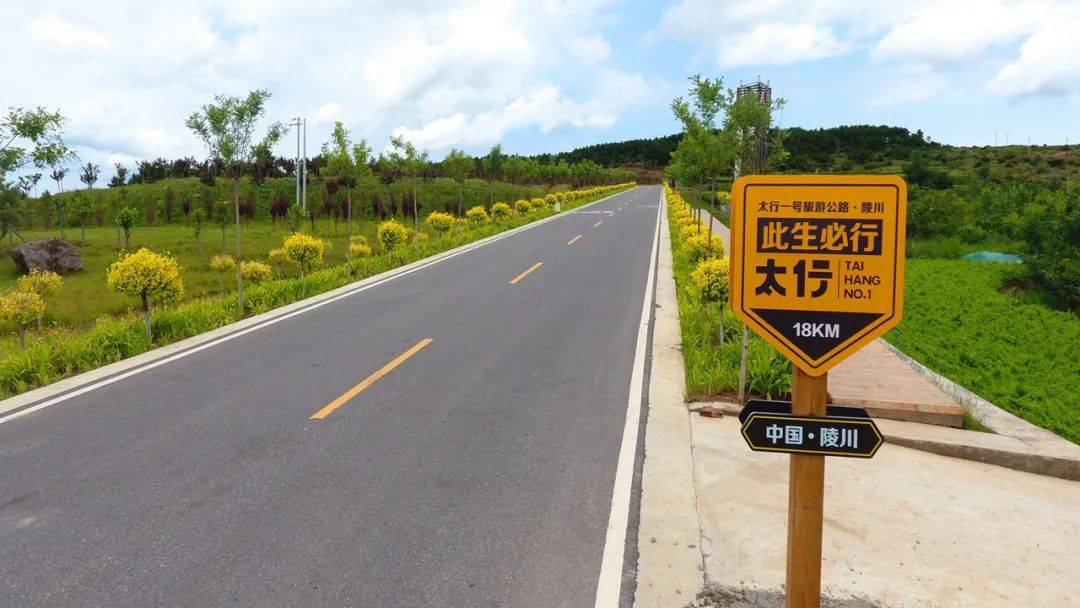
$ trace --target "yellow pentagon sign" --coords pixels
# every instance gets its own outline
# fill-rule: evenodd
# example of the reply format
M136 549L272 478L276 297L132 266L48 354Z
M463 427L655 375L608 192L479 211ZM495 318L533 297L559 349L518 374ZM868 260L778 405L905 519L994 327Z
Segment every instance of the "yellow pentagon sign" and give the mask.
M737 179L733 185L731 215L730 304L738 317L806 373L817 377L900 322L902 313L907 195L905 182L897 176L754 175Z

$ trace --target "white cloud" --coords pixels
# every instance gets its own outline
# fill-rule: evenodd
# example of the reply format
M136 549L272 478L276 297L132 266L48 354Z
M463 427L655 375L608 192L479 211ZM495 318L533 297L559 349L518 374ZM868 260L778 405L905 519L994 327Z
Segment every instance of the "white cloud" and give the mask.
M320 106L311 112L311 117L310 121L312 125L316 125L327 124L341 119L342 115L342 107L336 102L331 101Z
M72 48L81 50L106 48L110 43L110 39L101 33L89 27L77 25L69 21L55 12L47 12L36 18L30 24L30 31L33 37L48 44L66 48Z
M592 35L590 36L575 36L567 43L566 47L569 52L583 61L588 65L594 65L599 62L607 60L610 56L611 52L611 48L607 41L600 35Z
M655 42L670 37L699 45L699 59L711 56L720 67L790 65L858 53L913 82L917 80L925 84L922 90L893 97L908 102L941 91L951 82L985 82L987 90L1012 96L1068 92L1080 94L1075 38L1080 20L1080 3L1072 0L911 0L901 3L848 0L737 0L725 4L708 0L683 0L664 12L660 24L648 37Z
M990 47L1009 43L1033 28L1042 17L1042 3L1026 3L1012 4L989 1L975 5L964 2L950 2L926 7L911 18L897 23L876 43L871 55L880 59L898 59L931 63L956 61L974 58L984 53Z
M67 137L84 159L103 163L115 159L206 154L200 143L183 125L186 116L217 94L243 95L257 87L272 91L266 122L308 116L310 148L318 149L334 120L344 120L355 136L381 143L397 125L422 125L424 139L458 146L514 131L588 128L617 120L618 113L599 91L579 93L580 82L592 84L611 59L611 46L604 37L608 0L538 3L525 0L369 0L358 4L336 0L309 0L303 3L254 0L221 3L216 0L171 1L133 5L124 0L34 2L30 0L0 2L0 22L8 24L0 41L0 54L21 59L6 67L5 77L21 86L6 89L5 104L57 108L68 118ZM457 116L486 135L479 136L445 121Z
M1001 68L987 84L989 90L1012 96L1022 96L1040 94L1080 94L1080 53L1078 49L1077 37L1080 30L1080 19L1060 23L1035 33L1021 45L1019 57Z
M746 32L733 35L729 43L719 49L719 62L722 66L763 65L783 65L803 61L810 61L837 56L845 53L850 45L837 39L834 35L830 27L817 24L805 23L792 24L778 23L763 23Z

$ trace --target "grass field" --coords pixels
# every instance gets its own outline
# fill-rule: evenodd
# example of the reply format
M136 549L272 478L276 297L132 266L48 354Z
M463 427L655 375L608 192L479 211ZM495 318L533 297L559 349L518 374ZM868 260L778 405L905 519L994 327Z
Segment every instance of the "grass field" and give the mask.
M1002 283L1009 273L1008 266L993 263L950 260L913 259L907 262L904 321L885 338L915 359L1004 409L1080 444L1080 318L1071 313L1052 310L1002 291Z
M81 244L78 230L67 230L67 238L78 246L84 263L84 271L65 276L62 291L48 298L46 322L71 327L82 326L101 316L120 313L137 304L132 298L108 290L105 285L105 270L118 256L123 246L117 248L115 228L87 228L85 245ZM193 229L180 225L160 225L156 226L136 226L132 231L129 250L145 247L161 252L167 252L177 258L182 266L186 300L220 293L222 283L226 291L235 290L235 279L230 275L225 277L209 268L210 257L223 251L222 233L216 225L205 226L201 236L201 255L196 249ZM242 236L244 259L266 261L268 250L281 246L283 238L291 232L283 221L273 225L268 221L251 221L243 223ZM332 244L326 256L328 265L344 263L346 236L343 222L336 227L330 220L317 220L315 235ZM0 254L6 261L0 264L0 291L15 286L19 273L10 259L10 247L5 243L0 249ZM365 234L373 244L376 222L353 222L353 234ZM234 256L234 233L231 225L226 228L223 252ZM58 234L54 230L21 233L30 241ZM294 267L274 268L279 275L294 276L296 271ZM305 222L302 231L311 232L309 223Z

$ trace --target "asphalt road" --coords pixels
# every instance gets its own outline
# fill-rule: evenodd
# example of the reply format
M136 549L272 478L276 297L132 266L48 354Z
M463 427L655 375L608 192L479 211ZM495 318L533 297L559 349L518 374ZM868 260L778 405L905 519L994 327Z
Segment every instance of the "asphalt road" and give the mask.
M635 347L658 215L659 187L641 187L265 328L0 424L0 606L189 606L538 607L594 605L634 364ZM426 338L429 342L319 421L311 416ZM543 263L516 283L509 282L538 262Z

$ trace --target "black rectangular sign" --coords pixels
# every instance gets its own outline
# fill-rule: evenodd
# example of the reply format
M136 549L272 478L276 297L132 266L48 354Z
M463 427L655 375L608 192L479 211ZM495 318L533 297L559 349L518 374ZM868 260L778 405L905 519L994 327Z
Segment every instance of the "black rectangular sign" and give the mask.
M872 419L865 417L826 417L797 416L787 413L759 412L750 413L743 422L742 431L745 440L752 450L762 451L867 458L873 457L884 441Z

